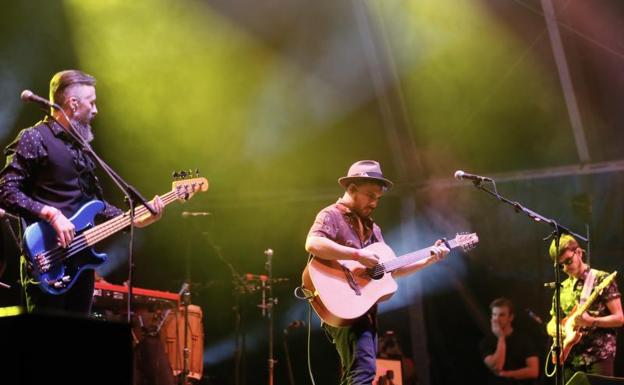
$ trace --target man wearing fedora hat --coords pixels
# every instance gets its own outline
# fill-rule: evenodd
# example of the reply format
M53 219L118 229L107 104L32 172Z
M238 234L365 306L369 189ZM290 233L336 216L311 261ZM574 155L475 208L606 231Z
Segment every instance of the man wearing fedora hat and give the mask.
M363 249L373 243L384 242L380 227L373 220L371 216L383 194L393 186L392 182L383 176L380 164L373 160L361 160L351 165L346 176L339 178L338 182L345 190L344 195L335 203L323 209L318 213L306 239L306 250L315 257L330 260L355 260L367 267L374 267L381 257L372 251ZM371 384L375 377L376 369L377 336L376 331L376 316L377 306L375 305L352 325L344 327L334 327L324 323L323 326L334 343L341 360L342 373L341 384L348 385ZM412 273L443 258L449 251L439 239L432 248L432 256L396 270L392 274L398 276Z

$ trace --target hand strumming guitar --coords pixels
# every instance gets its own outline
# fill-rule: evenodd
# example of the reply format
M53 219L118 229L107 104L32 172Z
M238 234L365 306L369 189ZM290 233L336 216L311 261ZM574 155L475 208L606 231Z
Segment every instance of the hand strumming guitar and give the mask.
M374 252L369 250L363 249L354 249L353 255L354 257L353 259L357 261L366 267L371 268L377 265L379 262L380 257Z
M39 215L43 219L49 223L57 234L57 239L58 245L64 248L69 246L74 238L75 234L75 226L68 218L63 215L61 211L51 206L44 206Z

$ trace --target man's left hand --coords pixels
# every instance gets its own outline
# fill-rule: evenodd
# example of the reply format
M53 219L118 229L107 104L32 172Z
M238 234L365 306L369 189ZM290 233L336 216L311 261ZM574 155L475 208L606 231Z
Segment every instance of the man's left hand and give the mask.
M139 228L145 227L157 221L162 217L164 210L164 205L162 201L158 195L156 195L151 202L149 202L156 213L156 215L152 214L149 211L145 214L139 217L135 218L134 225Z
M449 252L450 250L446 247L442 241L443 240L437 240L431 248L431 253L430 260L432 263L437 262L440 260L444 259Z
M586 327L591 327L595 321L595 317L590 316L587 312L585 312L580 316L576 317L574 321L576 322L574 324L575 328Z

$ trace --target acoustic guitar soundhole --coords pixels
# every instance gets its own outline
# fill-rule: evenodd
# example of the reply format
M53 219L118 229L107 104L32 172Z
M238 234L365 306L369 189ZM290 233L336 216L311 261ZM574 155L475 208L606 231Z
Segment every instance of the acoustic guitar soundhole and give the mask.
M379 280L380 279L384 276L385 272L385 268L383 264L379 264L375 266L367 269L367 272L370 277L375 280Z

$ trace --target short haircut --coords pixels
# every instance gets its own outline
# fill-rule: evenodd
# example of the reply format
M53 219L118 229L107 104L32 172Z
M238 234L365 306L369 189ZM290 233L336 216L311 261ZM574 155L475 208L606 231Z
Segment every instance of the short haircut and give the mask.
M68 93L74 86L79 85L95 86L96 80L94 77L79 70L65 70L56 73L51 79L50 84L49 96L51 101L57 104L62 105L66 102Z
M509 309L510 315L514 314L515 312L514 306L513 302L509 299L504 297L500 297L495 299L491 302L489 306L491 310L496 307L506 307Z
M569 250L573 251L580 247L578 241L572 236L568 234L563 234L560 238L559 243L558 252L555 243L555 239L553 239L550 245L549 252L550 258L554 261L558 260L558 259L565 251ZM583 249L580 250L584 251Z

